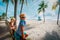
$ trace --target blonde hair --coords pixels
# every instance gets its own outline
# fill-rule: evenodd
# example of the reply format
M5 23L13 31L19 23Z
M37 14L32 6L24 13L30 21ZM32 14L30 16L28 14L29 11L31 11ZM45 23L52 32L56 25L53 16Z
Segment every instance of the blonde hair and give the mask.
M14 18L12 18L10 19L15 21L17 19Z
M25 14L20 14L19 16L21 17L19 18L24 17L25 17Z

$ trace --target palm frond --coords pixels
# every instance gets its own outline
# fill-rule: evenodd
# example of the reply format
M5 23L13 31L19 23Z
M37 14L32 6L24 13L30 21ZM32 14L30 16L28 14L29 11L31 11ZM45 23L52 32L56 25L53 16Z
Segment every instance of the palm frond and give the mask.
M40 10L41 10L41 6L40 8L37 9Z
M49 7L46 5L48 4L44 5L44 9L45 8Z
M39 5L38 12L39 14L42 10L43 12L46 7L47 9L47 4L43 3L45 2L43 0Z
M38 7L38 15L42 10L41 6L39 9Z
M5 0L2 0L2 2L5 2Z
M8 3L10 1L8 0L2 0L2 2Z
M44 7L44 2L42 1L43 2L39 4L40 7Z
M57 6L57 5L60 3L56 2L52 5L52 10L55 10Z
M53 5L52 8L52 10L55 10L57 6L58 5Z
M41 11L42 10L38 10L38 15Z
M42 6L43 4L44 3L40 3L39 6Z

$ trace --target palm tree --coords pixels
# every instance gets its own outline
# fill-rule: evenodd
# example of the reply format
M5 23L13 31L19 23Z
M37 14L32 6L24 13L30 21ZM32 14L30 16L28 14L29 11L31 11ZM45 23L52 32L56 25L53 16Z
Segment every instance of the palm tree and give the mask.
M47 4L43 3L45 2L43 0L39 5L38 12L39 14L42 10L43 11L43 15L44 21L45 23L45 18L44 11L45 13L45 8L47 8Z
M4 3L6 3L6 22L7 20L7 14L8 8L9 0L3 0Z
M52 9L55 10L57 6L58 5L59 5L59 9L57 19L57 24L58 26L59 19L60 7L60 0L59 0L55 3L56 4L52 6Z

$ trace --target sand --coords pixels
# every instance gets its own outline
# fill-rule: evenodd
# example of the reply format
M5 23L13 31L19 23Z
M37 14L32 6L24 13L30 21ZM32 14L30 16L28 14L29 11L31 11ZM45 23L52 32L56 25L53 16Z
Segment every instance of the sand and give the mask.
M27 26L25 28L25 33L26 31L29 36L27 37L30 38L32 40L56 40L54 39L59 40L60 40L60 25L59 27L60 23L59 21L59 25L56 24L56 20L46 20L46 22L44 24L43 21L31 20L29 21L27 21ZM57 36L58 36L58 37L57 38Z

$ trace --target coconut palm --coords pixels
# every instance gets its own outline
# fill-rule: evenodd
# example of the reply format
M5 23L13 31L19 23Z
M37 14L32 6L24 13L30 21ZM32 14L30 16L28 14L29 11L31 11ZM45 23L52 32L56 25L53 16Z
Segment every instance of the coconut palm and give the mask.
M44 21L45 23L45 18L44 11L45 13L45 8L47 8L47 4L46 3L45 4L43 0L39 5L38 12L39 14L42 10L43 11L43 15Z
M9 0L3 0L4 3L6 3L6 21L7 19L7 14L9 2Z
M52 6L52 8L54 11L59 4L59 9L57 19L57 24L58 26L59 19L60 7L60 0L59 0L55 3L56 4Z

